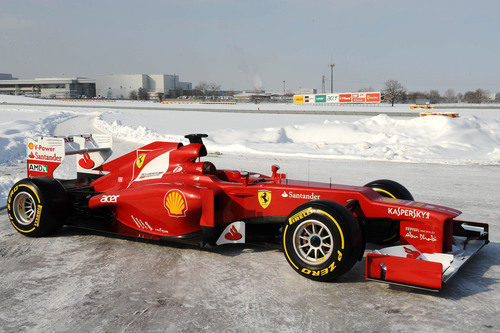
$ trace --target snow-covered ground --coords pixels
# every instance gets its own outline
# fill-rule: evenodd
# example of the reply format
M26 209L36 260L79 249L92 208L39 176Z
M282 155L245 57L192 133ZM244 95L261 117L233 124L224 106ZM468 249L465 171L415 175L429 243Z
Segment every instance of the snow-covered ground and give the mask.
M17 173L13 167L22 163L25 153L24 141L26 137L54 134L58 125L71 120L72 127L64 126L57 135L78 134L82 132L100 132L113 134L115 141L128 142L126 148L135 147L156 140L183 140L183 135L190 133L209 133L206 143L208 151L234 155L238 154L313 159L337 159L451 164L456 165L471 164L500 165L500 110L458 110L461 118L452 118L439 116L406 118L377 115L377 110L390 109L397 111L407 110L409 105L402 105L392 108L385 106L363 107L374 112L373 116L349 116L311 114L243 114L239 113L154 110L120 109L120 106L166 105L154 103L124 101L110 102L75 102L44 100L15 96L0 96L0 167L9 169L0 176L0 202L4 202L6 194L14 181L24 175L24 169ZM286 104L236 105L241 108L306 109L315 107ZM234 105L208 105L209 108L220 109L234 108ZM2 104L2 102L12 103L39 104L35 106ZM112 108L94 109L94 104L105 105ZM71 105L76 107L66 109L60 105Z
M407 186L418 201L437 203L462 210L464 219L490 223L490 243L457 274L440 294L427 293L365 281L363 261L334 283L317 283L301 277L289 267L279 250L265 245L221 248L213 251L203 251L189 247L163 246L85 234L66 228L55 237L31 238L22 236L11 227L4 210L0 212L0 275L3 279L0 288L0 330L69 331L77 328L92 331L133 331L176 330L180 326L187 330L242 331L259 329L265 331L454 331L495 331L500 327L498 304L500 300L499 267L499 245L500 115L498 110L458 110L462 117L455 119L442 117L398 118L385 115L361 116L250 114L157 110L95 109L87 105L68 109L57 105L5 105L0 96L0 207L14 181L25 176L24 138L28 136L73 134L93 132L111 133L114 138L115 156L153 140L180 140L185 133L204 132L210 135L206 142L209 152L223 152L209 158L220 168L240 168L269 174L271 164L279 164L288 177L347 184L360 185L379 178L391 178ZM70 166L60 168L61 176L70 176ZM24 98L10 97L10 101L27 102ZM144 104L128 102L131 106Z

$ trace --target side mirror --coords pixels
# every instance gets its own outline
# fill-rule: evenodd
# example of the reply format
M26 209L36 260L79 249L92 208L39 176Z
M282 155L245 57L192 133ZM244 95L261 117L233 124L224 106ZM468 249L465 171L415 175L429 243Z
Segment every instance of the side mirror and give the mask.
M244 178L244 184L245 186L248 185L249 179L249 173L245 171L241 172L241 177Z

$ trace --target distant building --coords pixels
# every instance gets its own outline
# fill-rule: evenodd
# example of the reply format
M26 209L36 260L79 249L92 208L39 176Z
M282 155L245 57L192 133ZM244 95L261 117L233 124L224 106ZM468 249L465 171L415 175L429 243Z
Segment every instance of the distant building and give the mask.
M95 80L77 77L78 78L36 78L32 80L20 80L16 78L13 78L11 74L0 74L0 94L19 95L23 95L32 97L51 98L78 98L83 96L89 98L95 96Z
M268 101L271 99L272 93L266 93L265 91L261 90L255 90L251 91L243 91L234 95L234 99L239 102L257 102Z
M12 77L12 74L2 73L0 73L0 80L16 80L17 78Z
M304 88L300 89L296 94L298 95L305 94L317 94L317 89L311 88Z
M178 89L187 90L192 90L192 83L188 82L181 82L178 75L154 74L114 74L112 75L98 75L96 79L96 93L98 97L111 98L122 98L127 99L132 91L136 92L141 88L145 89L149 93L150 99L157 99L161 95L165 95L169 93L169 91Z

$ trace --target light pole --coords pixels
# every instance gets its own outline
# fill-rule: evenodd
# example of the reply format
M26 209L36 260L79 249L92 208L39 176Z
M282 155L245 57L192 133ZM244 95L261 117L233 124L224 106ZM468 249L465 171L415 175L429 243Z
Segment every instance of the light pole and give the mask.
M283 80L283 95L285 95L285 80Z
M331 93L333 93L333 68L336 66L334 65L336 64L332 63L328 66L330 66L331 72Z

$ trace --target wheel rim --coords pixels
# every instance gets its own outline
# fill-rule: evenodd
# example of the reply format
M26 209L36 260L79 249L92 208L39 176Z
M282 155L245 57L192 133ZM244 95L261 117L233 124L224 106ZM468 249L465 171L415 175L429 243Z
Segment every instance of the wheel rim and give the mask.
M13 212L18 223L25 226L31 224L35 220L37 207L34 198L28 193L23 191L18 194L14 199L13 204Z
M293 235L295 253L298 255L301 260L311 265L318 265L326 261L331 255L333 251L333 235L324 223L316 220L305 220L296 229Z

